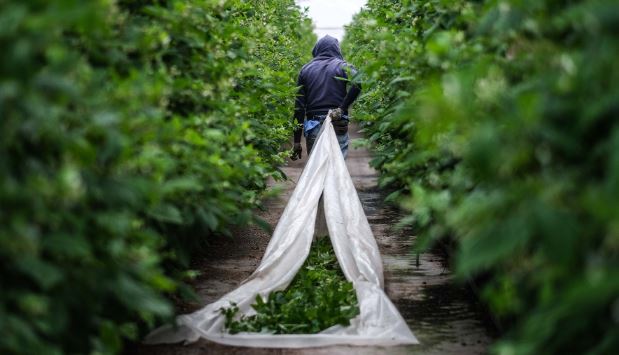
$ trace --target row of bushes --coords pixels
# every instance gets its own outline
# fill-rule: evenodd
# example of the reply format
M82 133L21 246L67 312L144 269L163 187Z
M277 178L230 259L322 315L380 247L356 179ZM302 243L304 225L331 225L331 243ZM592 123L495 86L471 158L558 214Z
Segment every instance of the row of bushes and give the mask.
M456 1L431 0L417 1L372 0L348 28L343 48L361 69L366 93L357 105L356 116L364 121L368 140L376 153L374 164L382 173L382 185L395 188L389 199L399 202L411 212L401 223L414 225L424 246L448 236L456 240L455 270L462 279L486 273L492 276L481 294L494 314L506 325L506 334L492 347L495 353L505 354L573 353L608 354L619 349L619 59L619 4L612 0L555 1L547 0Z
M229 227L254 221L250 210L258 204L268 176L282 177L277 167L284 159L283 145L290 137L296 72L307 57L315 40L310 22L292 0L256 1L161 0L29 1L0 1L0 240L0 354L108 354L120 352L124 338L139 338L143 325L172 314L171 305L162 294L178 291L191 250L205 243L208 235L229 232Z

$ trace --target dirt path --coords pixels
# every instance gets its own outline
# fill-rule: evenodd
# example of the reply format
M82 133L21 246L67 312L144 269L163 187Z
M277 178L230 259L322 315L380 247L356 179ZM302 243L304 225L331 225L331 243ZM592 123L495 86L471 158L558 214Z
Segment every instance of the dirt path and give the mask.
M384 193L377 188L377 173L369 166L370 154L365 148L350 149L347 165L354 182L383 257L386 291L422 344L406 347L358 347L340 346L306 349L255 349L224 346L203 340L190 345L143 346L135 351L139 354L159 355L236 354L296 354L408 354L412 352L422 354L484 354L492 338L492 330L484 320L483 313L465 287L450 284L451 274L445 264L443 256L433 253L421 254L418 267L410 251L415 238L405 231L396 231L394 227L399 215L397 210L384 204ZM238 231L234 238L216 239L203 261L195 266L204 274L194 282L200 299L200 304L189 305L187 312L198 309L233 289L257 267L271 236L256 226ZM272 182L270 186L282 189L282 195L267 202L266 207L260 214L271 226L275 226L295 185L305 164L306 156L302 160L289 163L283 170L289 177L289 181L277 183ZM351 135L353 141L361 136L352 128Z

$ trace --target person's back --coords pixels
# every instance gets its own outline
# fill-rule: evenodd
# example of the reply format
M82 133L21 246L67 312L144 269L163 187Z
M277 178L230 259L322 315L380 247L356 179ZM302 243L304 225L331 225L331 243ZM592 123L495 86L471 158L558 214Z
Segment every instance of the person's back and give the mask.
M295 118L299 124L303 123L303 128L298 128L295 132L294 141L295 145L293 159L301 156L301 150L300 142L302 132L305 133L308 152L309 153L318 134L322 122L330 109L341 109L341 119L333 122L342 152L346 157L348 145L348 106L358 97L360 90L359 85L353 85L347 93L348 78L354 73L354 68L350 66L343 60L337 39L329 36L325 36L317 42L312 53L315 58L301 69L298 79L299 90L295 106Z

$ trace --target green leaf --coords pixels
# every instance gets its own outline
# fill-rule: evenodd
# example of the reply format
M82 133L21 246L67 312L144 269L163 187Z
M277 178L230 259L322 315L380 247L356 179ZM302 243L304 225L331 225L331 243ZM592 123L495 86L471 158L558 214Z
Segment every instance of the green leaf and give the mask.
M183 218L180 211L174 206L169 204L160 204L148 210L148 215L158 221L179 224L183 224Z

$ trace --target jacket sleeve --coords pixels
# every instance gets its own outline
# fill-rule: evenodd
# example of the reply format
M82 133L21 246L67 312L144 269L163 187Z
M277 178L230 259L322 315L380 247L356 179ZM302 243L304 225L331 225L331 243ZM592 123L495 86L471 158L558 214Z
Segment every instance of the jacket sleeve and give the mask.
M351 65L346 65L346 67L350 73L350 75L345 71L345 78L349 79L350 87L340 107L345 114L347 114L349 106L356 100L359 95L361 91L361 85L353 80L357 74L357 70Z
M300 143L303 130L303 124L305 117L306 107L306 103L305 90L303 80L300 72L297 81L298 90L295 101L294 122L295 126L294 133L294 143Z

